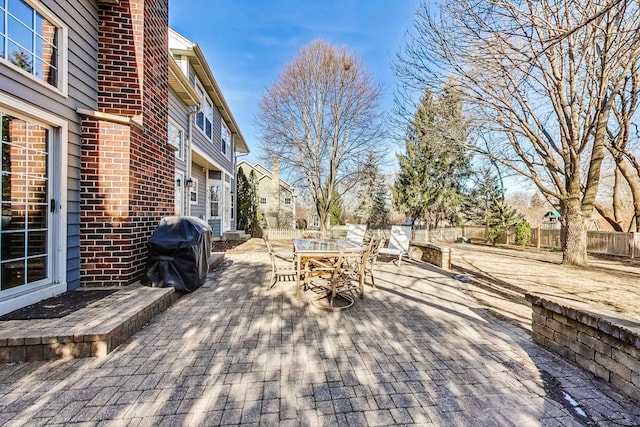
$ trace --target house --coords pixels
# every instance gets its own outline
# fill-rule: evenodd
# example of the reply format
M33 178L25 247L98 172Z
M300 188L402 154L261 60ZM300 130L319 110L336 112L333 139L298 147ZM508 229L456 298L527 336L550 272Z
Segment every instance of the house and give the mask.
M268 169L260 163L253 165L244 160L238 162L238 169L242 169L245 176L249 177L252 171L255 173L257 182L258 207L261 209L263 217L266 220L268 228L295 228L296 211L295 204L295 191L294 186L288 183L280 177L279 168L279 160L275 158L272 162L272 170Z
M545 213L542 219L541 224L541 229L561 229L561 215L559 211L555 210L552 210Z
M81 286L124 286L137 282L145 271L148 239L163 217L181 213L220 219L220 230L233 229L234 150L247 151L244 141L199 50L194 45L168 55L168 6L166 0L45 0L37 1L5 0L0 2L0 88L0 137L2 145L2 178L0 240L0 315ZM171 79L186 71L193 90L183 94ZM177 153L174 132L169 140L170 122L183 131L182 153ZM214 215L216 206L209 196L218 185L218 215Z
M236 229L235 207L236 171L236 153L249 153L248 148L240 130L199 46L173 30L169 28L169 108L168 139L175 148L175 214L197 216L209 222L213 229L214 235L219 237Z

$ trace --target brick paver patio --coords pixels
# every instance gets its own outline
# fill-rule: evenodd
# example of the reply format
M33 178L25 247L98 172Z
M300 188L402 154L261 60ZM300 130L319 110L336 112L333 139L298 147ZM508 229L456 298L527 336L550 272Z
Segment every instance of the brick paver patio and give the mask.
M403 262L401 269L390 263L379 263L376 272L377 289L367 288L367 295L350 309L342 312L324 312L295 298L293 283L280 283L267 292L268 259L265 247L254 245L259 251L228 253L226 266L215 271L203 287L178 301L109 355L99 358L13 364L0 368L0 423L4 425L124 425L352 425L525 426L640 425L640 408L596 379L534 344L525 330L493 316L468 295L450 275L421 263Z

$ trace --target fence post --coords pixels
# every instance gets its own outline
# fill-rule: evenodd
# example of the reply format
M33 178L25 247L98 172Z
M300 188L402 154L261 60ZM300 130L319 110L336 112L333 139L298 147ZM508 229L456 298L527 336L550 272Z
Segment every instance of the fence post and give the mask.
M541 247L541 227L537 227L535 230L536 234L537 238L536 236L537 241L536 245L537 249L540 249Z
M633 259L635 256L636 251L640 249L640 247L638 247L637 243L640 239L637 238L640 234L640 233L636 232L633 232L629 233L630 238L629 239L630 253L630 257Z

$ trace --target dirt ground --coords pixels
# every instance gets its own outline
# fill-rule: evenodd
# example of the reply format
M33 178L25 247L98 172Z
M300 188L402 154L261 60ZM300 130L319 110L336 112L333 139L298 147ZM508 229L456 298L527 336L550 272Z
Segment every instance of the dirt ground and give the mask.
M473 244L451 244L452 252L453 275L469 293L500 316L510 319L528 329L531 319L531 308L524 298L525 293L535 293L543 295L554 295L587 303L594 307L594 311L611 312L636 320L640 320L640 260L626 258L589 256L589 267L574 267L561 264L562 253L555 251L486 246Z

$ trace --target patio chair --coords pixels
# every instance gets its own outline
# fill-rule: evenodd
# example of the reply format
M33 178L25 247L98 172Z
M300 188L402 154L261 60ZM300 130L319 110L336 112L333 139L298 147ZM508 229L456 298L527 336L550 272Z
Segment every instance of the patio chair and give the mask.
M269 239L265 238L264 240L271 260L271 276L269 285L269 289L272 289L278 281L295 281L297 276L297 272L295 264L290 260L286 260L277 256Z
M370 246L364 246L356 248L346 248L342 249L337 259L333 260L325 260L309 259L305 267L308 273L305 277L305 284L307 288L312 290L319 294L315 299L316 301L325 298L328 300L328 309L339 309L346 308L352 305L354 300L347 295L347 293L352 293L357 290L360 298L364 298L364 265L370 251ZM349 302L346 306L338 307L334 307L334 302L338 296L343 298Z
M380 255L398 256L398 267L401 266L402 257L405 256L410 258L409 246L411 237L411 226L402 226L394 225L391 229L391 234L387 247L378 249Z
M367 228L367 224L349 224L346 239L352 243L357 246L362 246Z
M379 250L383 247L385 243L385 238L379 239L372 239L370 243L371 248L368 256L365 262L364 266L364 270L365 280L367 273L371 278L371 283L373 288L375 288L375 282L374 278L373 271L377 258L379 254Z

